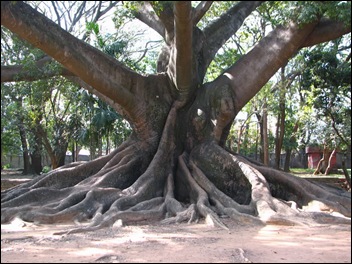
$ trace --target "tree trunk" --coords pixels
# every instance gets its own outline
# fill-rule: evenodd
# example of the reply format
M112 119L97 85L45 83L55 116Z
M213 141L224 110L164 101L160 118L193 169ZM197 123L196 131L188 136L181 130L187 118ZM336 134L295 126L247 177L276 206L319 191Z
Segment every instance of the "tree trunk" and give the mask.
M23 162L23 166L24 166L23 170L23 174L25 175L29 174L30 170L30 159L28 147L26 133L25 129L23 125L24 124L18 124L19 130L22 145L23 153L22 151Z
M351 209L351 198L346 194L267 167L262 164L225 150L224 146L232 124L237 114L271 77L280 68L303 46L313 41L319 21L299 27L294 24L277 28L237 62L211 83L203 83L206 70L217 51L238 26L261 2L241 1L203 31L196 27L194 10L189 2L159 2L164 7L157 12L143 16L143 9L135 11L143 18L163 35L166 44L159 60L161 73L145 76L139 75L105 54L78 40L23 3L1 2L1 23L57 60L85 83L84 88L89 89L108 103L131 124L133 132L129 138L111 153L86 163L72 163L51 171L17 187L2 193L1 219L4 224L17 217L38 223L56 223L89 222L89 225L72 229L69 233L92 231L113 225L117 220L127 223L160 220L164 223L179 222L190 222L206 219L214 225L227 229L221 218L228 217L240 224L252 224L263 225L269 223L281 224L312 223L350 223ZM312 212L310 204L317 204L324 210L335 211L347 217L337 217L321 212Z
M31 154L32 168L35 173L39 175L42 171L43 170L42 161L42 142L40 137L35 137L34 141L35 141L33 148L33 150Z
M332 168L332 163L331 165L333 157L336 155L337 150L336 146L331 153L328 160L328 164L327 166L324 174L327 175L328 175Z
M329 157L329 146L328 148L327 144L324 144L323 150L323 154L321 159L319 161L317 165L316 169L313 174L316 175L320 173L324 173L328 165Z
M299 123L297 120L293 129L292 134L289 140L289 146L285 148L286 152L286 156L285 160L284 169L285 172L289 172L290 168L291 157L292 149L292 145L295 143L296 139L296 134L298 129Z
M344 155L342 159L342 167L346 181L347 189L351 190L351 178L346 168L346 153L344 153Z
M268 130L267 111L267 104L266 100L265 100L263 108L263 164L267 166L269 166L269 147Z
M77 157L76 149L77 143L74 141L73 140L71 151L72 162L76 162L78 160Z
M22 147L23 165L24 166L23 170L23 174L26 175L30 173L30 164L29 147L28 147L26 131L24 123L24 118L22 114L23 113L18 113L20 117L19 116L19 121L18 126L21 142ZM23 108L22 107L22 99L20 98L13 98L19 105L19 109Z
M275 168L280 170L281 152L283 144L283 143L285 128L285 124L286 112L285 114L286 101L285 96L286 92L286 88L285 67L281 68L281 78L279 88L279 111L277 121L276 135L275 142Z

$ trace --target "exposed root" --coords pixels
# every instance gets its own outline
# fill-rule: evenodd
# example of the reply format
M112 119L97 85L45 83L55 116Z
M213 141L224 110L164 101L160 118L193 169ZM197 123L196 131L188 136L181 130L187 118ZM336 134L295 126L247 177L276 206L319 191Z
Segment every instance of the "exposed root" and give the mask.
M174 183L174 178L172 173L169 173L167 181L165 187L164 195L165 197L165 203L168 215L171 217L184 210L185 209L183 205L178 201L175 199L174 194L175 190Z
M80 233L94 231L109 227L113 227L116 222L120 223L116 226L119 227L125 222L131 224L135 223L139 223L145 221L160 221L163 217L165 213L163 204L159 209L155 210L135 211L128 211L130 210L120 212L116 212L113 216L108 219L105 218L104 221L98 221L101 222L97 225L92 225L80 228L76 228L68 231L54 233L54 235L72 234L76 233Z
M94 216L89 226L78 228L68 231L70 233L74 233L92 231L106 227L113 226L116 221L130 223L151 220L155 221L156 219L160 220L164 218L166 211L166 205L165 205L162 191L167 179L167 177L172 169L172 160L174 148L173 142L167 139L169 136L173 137L173 128L175 111L174 107L170 112L171 119L169 118L159 145L158 150L144 173L134 180L134 183L120 192L121 195L110 205L107 211L102 210L98 210ZM117 168L128 167L128 171L134 169L127 163L122 164ZM123 161L123 157L117 164L118 165ZM162 168L159 164L165 164ZM114 160L116 164L118 159ZM112 166L117 166L112 164Z
M319 201L322 205L319 211L332 212L337 212L347 217L351 217L351 194L341 189L337 191L336 189L326 186L322 187L319 185L303 179L281 172L274 171L264 167L252 165L260 171L271 185L274 193L276 190L278 185L282 185L287 186L287 194L278 193L278 198L285 200L294 200L301 210L308 209L310 203L314 201Z
M198 183L209 195L210 199L217 209L218 214L222 215L226 215L240 224L246 223L247 224L251 223L256 224L263 224L256 216L255 218L256 210L250 205L241 205L236 202L232 199L216 188L214 184L209 181L201 170L191 161L190 163L193 173L195 179Z
M187 223L198 222L198 220L199 220L197 216L195 204L191 204L188 208L184 210L177 213L176 214L175 216L171 217L170 218L168 214L165 219L160 222L163 224L169 224L187 222Z
M205 143L193 149L190 154L184 153L175 158L174 153L173 137L172 122L165 130L157 152L152 154L146 151L135 152L136 146L130 142L119 149L120 151L88 163L58 169L28 183L23 184L2 193L1 223L8 222L17 217L25 221L37 223L77 223L77 228L57 234L65 234L92 231L107 227L114 228L123 225L147 221L160 221L164 224L187 222L193 223L203 219L210 225L228 230L222 219L226 217L238 224L262 225L267 224L294 225L327 224L351 224L351 196L346 192L326 187L253 163L239 156L231 154L212 142ZM144 168L135 169L140 164L149 164ZM63 179L62 188L58 185ZM175 109L169 112L175 115Z
M351 208L351 199L350 195L341 195L341 192L328 191L303 179L271 169L267 167L254 164L240 157L227 152L214 143L208 143L201 146L193 152L191 165L194 177L197 181L208 194L211 201L216 205L218 212L224 213L240 222L242 215L238 213L245 208L250 208L245 212L244 223L247 218L252 219L255 224L256 218L266 223L287 225L306 224L317 224L327 221L333 223L349 224L351 220L350 218ZM206 167L208 163L216 166L222 166L223 173L229 173L237 171L236 167L239 168L252 187L250 204L246 206L231 202L231 198L222 193L207 177L202 170L202 166ZM312 212L312 207L307 205L314 201L319 201L319 208L315 207L316 211ZM275 193L280 189L284 191ZM207 163L203 162L204 159Z
M81 164L74 167L70 166L52 171L45 175L36 178L30 182L23 184L2 193L2 199L1 218L3 223L10 221L16 216L28 221L39 223L59 223L77 221L86 221L92 218L98 211L105 212L119 197L123 196L120 189L115 187L126 187L132 185L127 181L135 181L138 176L126 178L135 174L135 167L138 163L139 156L129 158L127 162L127 156L124 157L119 154L118 150L128 151L129 146L125 145L107 156L99 158L88 163ZM112 165L111 160L119 163L114 166L107 166L103 169L104 165L108 164ZM59 188L59 182L63 188ZM144 155L140 152L140 156Z
M228 231L228 227L223 223L222 222L217 214L210 208L211 206L209 203L209 198L207 194L197 183L192 176L186 164L184 159L185 155L183 155L179 157L179 162L180 168L184 174L185 178L189 185L191 190L191 195L192 193L191 199L195 202L197 210L199 213L199 215L207 219L207 223L209 223L212 225L220 227Z

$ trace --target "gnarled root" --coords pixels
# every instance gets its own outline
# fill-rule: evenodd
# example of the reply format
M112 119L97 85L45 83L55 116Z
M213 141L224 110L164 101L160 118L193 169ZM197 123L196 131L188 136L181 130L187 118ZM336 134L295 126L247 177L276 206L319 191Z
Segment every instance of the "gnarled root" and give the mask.
M241 206L234 204L233 207L236 211L235 218L240 219L236 217L237 212L246 208L245 214L248 216L254 216L266 223L290 225L297 224L335 223L350 224L351 204L351 198L350 194L342 190L338 191L324 188L305 180L283 172L277 171L261 165L253 163L245 159L240 156L229 153L214 143L207 143L196 148L192 154L191 158L194 162L193 169L197 178L206 183L201 183L204 189L207 189L209 193L215 194L219 192L213 190L212 182L216 182L221 190L232 189L232 199L236 200L236 186L241 180L232 181L227 179L237 178L239 174L243 178L247 179L251 187L251 196L247 207ZM223 181L216 181L217 173L227 174L219 178L223 179ZM219 207L224 206L229 199L221 201ZM315 204L314 212L310 204ZM210 166L222 169L209 169ZM232 178L227 176L235 172ZM249 188L243 182L243 188ZM206 177L211 180L208 183ZM205 177L204 171L207 172Z
M190 154L184 153L174 159L174 147L167 138L162 138L160 145L152 160L148 161L145 157L151 157L150 152L143 152L133 143L125 144L112 154L88 163L55 170L28 183L23 184L2 193L2 203L1 214L2 224L18 217L25 221L40 223L61 223L74 222L80 226L64 233L73 233L91 231L106 227L112 227L146 221L160 221L165 224L185 222L192 223L204 218L208 224L228 230L222 218L229 218L237 224L263 225L267 223L288 225L301 224L334 223L350 224L351 204L351 195L347 192L318 185L291 175L271 169L228 152L214 143L205 143L194 148ZM148 167L141 167L136 171L137 166L150 163ZM59 179L65 179L60 189Z

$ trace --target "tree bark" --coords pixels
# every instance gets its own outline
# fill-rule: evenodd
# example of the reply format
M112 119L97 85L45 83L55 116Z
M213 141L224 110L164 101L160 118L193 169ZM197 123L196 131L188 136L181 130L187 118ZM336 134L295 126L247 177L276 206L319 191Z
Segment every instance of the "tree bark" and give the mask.
M268 130L267 111L267 103L265 99L264 98L263 113L263 145L263 164L267 166L269 166L269 147Z
M30 164L29 147L27 141L27 132L25 128L24 121L24 117L22 113L18 113L19 117L19 121L18 126L21 142L23 162L24 169L23 170L23 174L26 175L30 173L30 168L31 168ZM13 97L13 98L17 103L19 107L19 109L21 109L22 103L22 99Z
M39 175L42 171L43 170L42 161L42 141L40 136L38 136L38 133L34 132L34 142L33 151L31 152L31 156L32 166L31 166L34 172Z
M281 152L283 144L285 130L286 106L286 82L285 71L285 67L284 67L282 68L281 69L281 78L279 86L279 110L277 120L276 130L275 147L275 167L276 169L280 169L281 157Z
M285 172L289 172L290 170L290 166L291 158L292 148L291 146L295 143L296 139L296 134L299 126L299 122L297 120L293 129L292 134L289 140L289 146L285 149L286 151L286 156L285 160L284 169Z
M324 173L325 169L326 170L328 163L329 157L328 152L329 154L329 148L327 144L325 143L323 148L323 152L322 157L319 161L317 165L316 169L313 174L316 175L320 173Z
M328 175L332 168L332 164L331 163L334 156L335 155L336 155L337 150L336 146L331 153L329 157L328 162L326 169L324 173L326 175Z

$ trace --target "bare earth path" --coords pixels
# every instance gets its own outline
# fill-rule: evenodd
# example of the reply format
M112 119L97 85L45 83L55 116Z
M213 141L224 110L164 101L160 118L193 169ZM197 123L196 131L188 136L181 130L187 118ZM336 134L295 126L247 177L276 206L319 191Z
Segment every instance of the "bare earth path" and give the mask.
M204 224L156 225L148 225L128 226L112 229L112 228L84 234L58 235L53 235L54 232L65 230L68 226L37 226L16 219L13 223L1 226L1 263L122 263L126 262L153 263L162 262L237 263L351 263L351 226L319 226L314 227L290 226L274 226L270 225L262 228L230 226L230 231L213 228Z
M270 225L263 227L239 226L232 224L227 219L223 219L230 229L229 231L208 226L204 223L192 224L166 225L146 223L142 225L126 226L115 228L110 228L84 234L52 235L56 232L70 229L73 226L57 225L43 225L39 226L16 219L10 224L1 225L1 263L142 263L168 263L172 262L205 263L342 263L351 263L351 226L346 225L336 226L329 225L313 226L286 226Z

